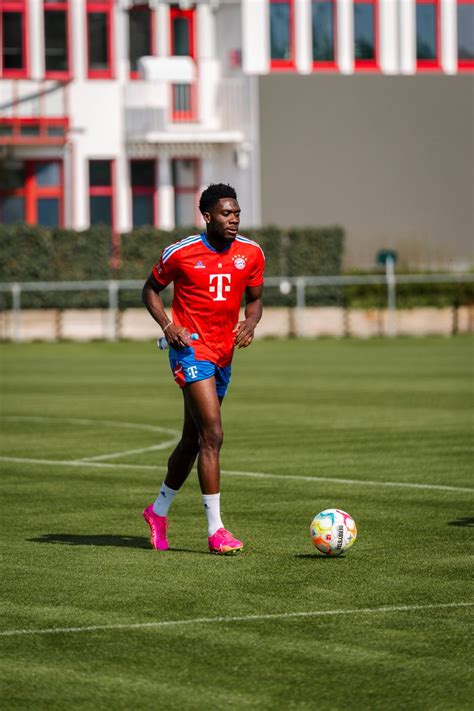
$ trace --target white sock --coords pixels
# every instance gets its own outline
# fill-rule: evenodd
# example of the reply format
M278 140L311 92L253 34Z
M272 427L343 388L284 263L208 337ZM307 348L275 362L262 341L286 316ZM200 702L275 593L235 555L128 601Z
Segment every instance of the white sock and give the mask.
M178 490L174 490L169 487L163 482L158 496L153 505L153 510L155 514L162 516L167 516L169 508L171 505L175 496L178 492Z
M220 493L212 495L202 495L202 497L208 521L208 536L212 536L219 528L223 528L220 512Z

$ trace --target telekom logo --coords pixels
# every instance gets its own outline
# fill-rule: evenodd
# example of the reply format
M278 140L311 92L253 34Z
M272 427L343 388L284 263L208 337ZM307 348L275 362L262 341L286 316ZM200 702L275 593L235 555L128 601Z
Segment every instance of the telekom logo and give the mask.
M210 284L209 289L210 293L214 294L214 293L218 294L212 299L215 301L224 301L227 299L223 296L223 292L230 292L231 288L230 286L231 278L231 274L226 274L220 273L218 274L209 274L209 280Z

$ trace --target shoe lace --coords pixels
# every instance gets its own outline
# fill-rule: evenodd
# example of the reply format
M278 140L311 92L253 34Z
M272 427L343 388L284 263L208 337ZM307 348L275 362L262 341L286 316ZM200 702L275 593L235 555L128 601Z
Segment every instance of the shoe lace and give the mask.
M236 540L232 534L229 531L225 530L222 533L222 539L224 543L231 543L236 542Z

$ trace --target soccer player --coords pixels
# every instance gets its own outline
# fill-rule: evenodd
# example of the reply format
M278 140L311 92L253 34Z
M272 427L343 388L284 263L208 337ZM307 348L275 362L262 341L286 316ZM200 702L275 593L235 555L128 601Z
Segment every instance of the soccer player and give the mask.
M143 301L151 315L161 327L169 345L169 359L175 381L182 390L184 401L184 421L181 439L168 460L168 471L156 501L144 510L143 515L150 527L151 541L154 549L167 550L168 510L174 498L190 473L196 459L201 492L208 523L208 543L210 552L218 554L232 554L242 549L244 544L223 527L220 511L220 453L223 437L220 408L230 380L234 348L247 348L253 340L255 329L262 315L264 255L257 243L239 235L240 209L235 190L230 185L212 184L201 194L199 208L206 224L206 232L186 238L165 248L143 289ZM165 311L160 293L172 281L174 286L171 320ZM240 305L244 292L246 300L244 320L238 322Z

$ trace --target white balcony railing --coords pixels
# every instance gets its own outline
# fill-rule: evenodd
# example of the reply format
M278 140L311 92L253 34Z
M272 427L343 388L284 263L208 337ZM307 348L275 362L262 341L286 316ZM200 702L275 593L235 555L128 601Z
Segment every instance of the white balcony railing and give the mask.
M199 88L197 84L179 85L158 85L151 82L139 81L125 87L125 132L127 141L154 141L159 136L160 140L184 130L187 126L197 134L211 137L217 133L224 134L232 131L234 137L237 131L243 138L248 134L250 120L249 109L250 94L247 79L227 79L217 85L212 105L206 107L206 113L199 111Z
M65 83L53 81L17 80L2 80L0 84L0 146L12 146L63 145L66 141L69 128L69 117L67 113L68 87Z
M52 80L15 80L1 80L0 85L0 118L54 118L67 116L68 89L68 83Z

